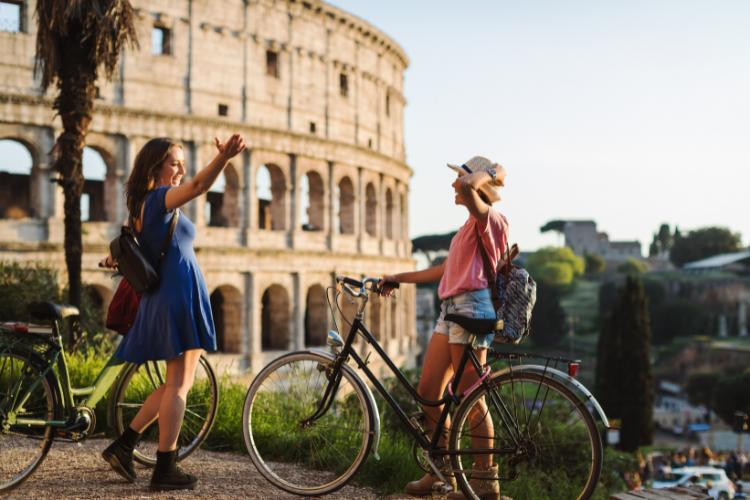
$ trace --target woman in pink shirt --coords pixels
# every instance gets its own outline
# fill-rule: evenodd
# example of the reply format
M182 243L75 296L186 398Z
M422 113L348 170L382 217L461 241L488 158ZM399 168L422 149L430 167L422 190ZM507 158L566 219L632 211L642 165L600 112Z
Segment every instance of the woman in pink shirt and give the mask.
M446 260L441 264L424 270L385 276L381 282L385 294L390 294L387 282L410 283L427 283L439 281L438 295L442 301L440 314L426 350L418 391L423 398L436 400L441 397L463 354L465 344L472 341L472 335L459 325L444 318L448 313L480 319L496 318L479 244L483 245L494 269L507 247L507 220L491 207L492 203L500 199L498 191L504 182L505 174L503 167L483 157L476 156L460 166L448 164L459 175L452 185L455 191L455 204L465 206L470 216L452 239ZM485 493L481 498L499 498L499 484L497 480L481 480L482 477L497 477L497 465L493 466L491 454L477 457L474 468L477 472L471 482L478 482L473 491ZM488 447L493 435L492 423L482 402L475 406L476 420L482 419L478 429L484 437L475 447ZM406 484L406 492L412 495L430 495L434 484L438 481L437 475L427 474L419 480ZM487 349L492 343L494 334L490 333L473 338L475 353L482 364L486 362ZM478 380L475 370L467 369L460 380L459 393L465 390ZM423 406L428 425L436 423L443 408ZM456 491L455 480L451 477L454 492L448 498L462 499L464 494ZM450 422L446 422L441 443L445 447Z

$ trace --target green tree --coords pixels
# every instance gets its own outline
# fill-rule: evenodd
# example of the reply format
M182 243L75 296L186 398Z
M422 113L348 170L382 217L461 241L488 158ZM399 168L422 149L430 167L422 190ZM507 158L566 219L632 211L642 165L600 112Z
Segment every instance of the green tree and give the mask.
M583 258L576 256L569 247L545 247L535 252L528 257L525 264L528 271L538 282L560 287L570 285L574 279L582 275L584 271L584 262Z
M651 338L648 309L648 302L643 285L637 276L628 276L622 289L618 291L612 309L606 317L597 348L597 366L595 378L595 394L611 418L621 418L620 447L626 451L633 451L641 445L650 444L653 433L652 409L653 399L653 382L650 363L650 344Z
M35 70L41 77L41 88L44 92L55 81L58 92L52 106L62 120L62 131L52 150L53 168L59 175L57 182L63 187L64 201L64 243L68 280L68 301L80 307L82 294L81 271L82 241L81 236L80 201L84 181L82 171L82 154L88 129L91 122L99 67L104 67L106 77L110 79L116 68L121 51L127 42L137 45L133 8L127 0L38 0L36 6L38 26L36 43Z
M625 261L618 265L617 272L624 274L631 275L639 275L645 273L649 270L648 264L641 260L632 257L628 257Z
M670 260L677 266L719 254L739 251L741 248L741 237L739 233L732 233L729 229L721 227L706 227L689 232L686 236L681 236L676 228L674 242L670 254Z
M559 287L549 285L544 282L537 283L537 299L534 308L531 321L531 338L534 345L542 347L552 347L556 345L564 338L566 331L566 315L560 303L562 293Z
M663 302L665 303L651 307L651 314L653 330L653 343L662 345L670 343L675 337L691 337L699 335L704 335L712 331L712 315L707 311L705 306L688 300L679 299Z
M589 276L593 276L601 274L605 270L606 266L606 261L602 256L595 254L586 253L584 256L585 266L585 274Z
M660 226L657 236L656 237L661 251L668 251L672 248L673 244L673 237L670 231L669 225L665 223Z

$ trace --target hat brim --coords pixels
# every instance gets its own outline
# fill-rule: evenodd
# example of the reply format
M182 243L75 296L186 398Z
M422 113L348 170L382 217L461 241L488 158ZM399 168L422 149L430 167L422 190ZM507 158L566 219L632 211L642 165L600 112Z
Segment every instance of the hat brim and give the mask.
M488 184L484 184L484 185L480 187L480 191L485 194L490 201L490 203L495 203L501 199L499 192L495 187ZM459 177L465 175L469 173L461 167L453 164L447 163L447 166L458 173Z

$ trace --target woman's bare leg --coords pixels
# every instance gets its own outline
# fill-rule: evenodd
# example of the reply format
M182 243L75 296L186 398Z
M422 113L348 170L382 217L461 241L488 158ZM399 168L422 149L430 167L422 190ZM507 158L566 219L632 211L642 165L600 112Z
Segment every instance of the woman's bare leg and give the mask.
M424 363L418 387L418 392L421 397L431 400L436 400L441 398L446 385L453 372L450 353L448 346L448 336L434 332L430 339L424 358ZM422 406L423 410L427 418L427 429L433 431L444 406ZM446 421L439 444L445 447L447 440L447 434L445 430L449 428L450 422Z
M469 413L469 419L473 434L472 443L472 448L491 448L493 444L494 432L493 423L488 411L484 398L480 398ZM457 392L461 394L477 381L479 377L471 363L467 363L461 378ZM454 371L457 370L464 353L465 344L450 344L450 354ZM493 458L489 453L476 456L474 461L475 465L485 469L492 466ZM487 349L476 349L474 352L482 366L486 363Z
M130 428L139 433L143 433L159 416L159 410L165 387L163 383L153 392L148 396L136 415L130 423Z
M185 352L178 358L167 361L167 378L161 398L158 414L159 418L159 443L158 450L162 452L175 451L184 414L187 394L192 386L196 367L203 352L201 349L193 349Z

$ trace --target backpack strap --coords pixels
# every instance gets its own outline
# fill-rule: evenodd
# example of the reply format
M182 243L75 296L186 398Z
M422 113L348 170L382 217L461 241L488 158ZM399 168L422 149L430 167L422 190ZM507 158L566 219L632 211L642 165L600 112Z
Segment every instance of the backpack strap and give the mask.
M476 226L477 232L477 242L483 262L485 274L488 282L488 288L490 289L493 306L496 311L500 309L501 304L499 294L495 285L497 277L496 271L491 264L491 262L486 250L483 245L482 236L478 225Z

